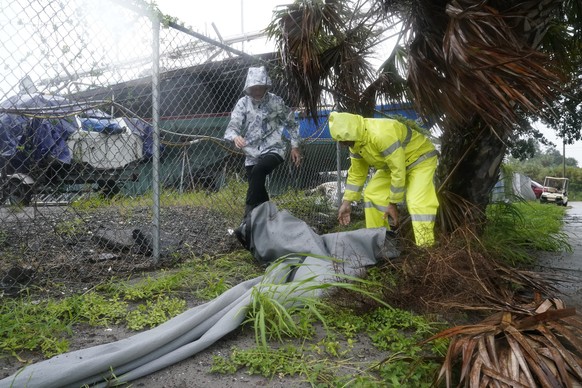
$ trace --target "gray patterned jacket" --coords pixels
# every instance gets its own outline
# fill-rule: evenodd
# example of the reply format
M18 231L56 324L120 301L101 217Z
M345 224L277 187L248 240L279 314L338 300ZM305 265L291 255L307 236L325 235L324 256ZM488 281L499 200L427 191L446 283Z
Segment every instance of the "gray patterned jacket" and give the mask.
M284 158L286 149L284 141L283 130L287 129L292 147L298 147L300 140L298 130L299 126L292 111L286 106L282 98L268 91L260 101L255 101L248 95L239 99L231 114L230 122L227 126L224 137L227 140L233 141L235 137L242 136L247 144L243 149L246 155L245 166L256 164L260 155L273 152ZM264 68L251 68L247 77L245 88L256 85L263 85L270 86L271 82Z

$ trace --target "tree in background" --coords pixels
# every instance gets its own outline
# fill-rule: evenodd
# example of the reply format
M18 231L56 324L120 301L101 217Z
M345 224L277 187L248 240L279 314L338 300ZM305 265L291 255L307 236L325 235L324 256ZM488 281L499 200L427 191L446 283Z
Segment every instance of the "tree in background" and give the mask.
M490 192L497 181L501 164L508 148L526 134L540 135L526 123L531 119L543 118L548 123L554 122L560 113L550 107L561 98L575 100L568 87L575 84L580 70L582 5L579 0L498 0L480 1L458 0L344 0L301 0L278 11L268 30L277 43L285 71L309 112L314 116L324 91L332 93L339 108L367 115L380 98L388 102L413 101L418 111L427 121L436 123L442 129L439 171L442 230L447 234L466 222L480 231ZM378 76L372 79L366 58L380 40L381 34L391 24L400 26L397 45L382 67ZM570 128L575 134L580 128Z

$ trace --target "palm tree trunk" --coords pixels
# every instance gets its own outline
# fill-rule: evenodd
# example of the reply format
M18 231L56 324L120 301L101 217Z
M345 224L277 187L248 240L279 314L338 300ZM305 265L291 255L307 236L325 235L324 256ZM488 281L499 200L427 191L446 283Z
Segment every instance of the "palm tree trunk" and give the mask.
M458 127L453 130L446 131L441 140L441 155L437 172L437 181L440 182L439 195L441 202L441 211L440 224L444 233L450 233L462 226L471 226L479 235L483 230L485 219L485 210L489 202L491 191L498 180L500 168L506 149L505 141L507 136L503 133L495 133L482 120L474 120L470 125L470 129L461 131Z

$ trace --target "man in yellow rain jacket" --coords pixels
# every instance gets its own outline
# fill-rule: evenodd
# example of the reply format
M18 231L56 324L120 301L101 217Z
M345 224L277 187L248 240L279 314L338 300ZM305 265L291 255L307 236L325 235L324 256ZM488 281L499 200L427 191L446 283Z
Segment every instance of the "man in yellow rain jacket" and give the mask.
M420 133L409 128L398 120L386 119L364 118L356 114L332 112L329 118L329 128L333 139L349 147L351 160L342 203L338 213L338 219L341 225L350 224L351 201L359 201L364 190L364 205L366 228L372 228L384 226L389 229L388 217L392 218L394 225L398 226L398 204L405 200L411 218L416 244L420 246L428 246L434 244L434 226L438 204L433 178L437 163L437 152L429 139ZM376 172L363 190L371 166Z

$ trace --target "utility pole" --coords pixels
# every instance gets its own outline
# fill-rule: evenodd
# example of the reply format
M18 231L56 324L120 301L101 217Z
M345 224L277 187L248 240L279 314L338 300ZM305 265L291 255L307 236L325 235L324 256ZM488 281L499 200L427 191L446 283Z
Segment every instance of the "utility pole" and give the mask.
M565 136L563 139L563 178L567 177L566 176L566 163L565 146Z

